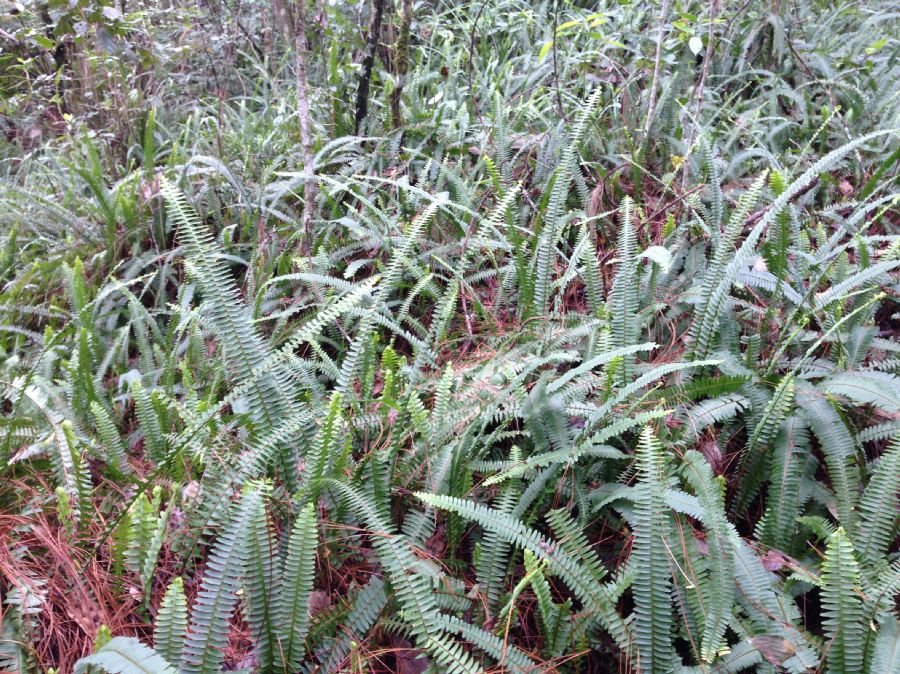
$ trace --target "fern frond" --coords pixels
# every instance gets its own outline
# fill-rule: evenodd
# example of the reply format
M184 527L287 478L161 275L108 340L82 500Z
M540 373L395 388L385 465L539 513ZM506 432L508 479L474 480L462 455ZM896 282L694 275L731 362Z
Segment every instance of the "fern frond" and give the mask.
M900 487L900 437L897 437L880 457L860 500L858 511L857 548L861 561L871 562L882 558L896 540L896 535L898 523L897 500Z
M318 542L317 522L313 502L301 509L295 522L288 545L287 554L281 574L281 593L276 601L278 619L277 624L279 639L277 653L278 670L297 671L305 652L304 641L309 625L309 597L313 587L316 549Z
M855 532L856 505L858 500L857 486L859 479L858 468L852 465L856 458L856 444L850 430L834 406L817 391L804 389L797 400L798 407L803 410L810 428L820 443L836 499L837 509L841 524L846 531Z
M620 226L617 251L618 267L608 301L612 332L612 343L614 347L623 348L636 344L638 340L638 321L637 317L639 289L637 285L636 233L634 222L634 203L630 197L625 197L620 208ZM622 361L619 380L624 385L629 382L632 369L631 359L625 357Z
M218 537L217 541L210 552L196 601L191 611L189 629L182 656L181 669L187 674L215 674L223 662L230 620L234 612L246 555L246 539L244 533L261 514L261 507L265 491L261 485L251 485L241 499L233 504L228 524Z
M402 608L401 616L416 639L418 646L430 654L448 672L459 674L466 672L477 673L480 669L471 657L463 651L460 645L447 637L441 626L442 620L429 579L416 571L418 566L406 542L399 536L391 532L391 527L384 522L377 506L353 488L341 482L331 480L327 482L341 494L350 506L375 534L373 542L388 576L394 595Z
M861 672L863 667L864 633L862 601L858 594L860 583L860 575L853 548L843 529L839 528L829 539L822 570L822 604L826 634L830 641L827 650L828 671L838 673Z
M877 673L892 674L900 674L900 624L894 615L888 615L880 623L874 643L871 663L869 670L873 674Z
M91 410L103 444L103 454L109 464L116 469L122 471L127 471L128 467L125 446L112 419L106 409L96 401L91 401Z
M246 562L243 576L244 596L243 607L245 616L256 646L257 659L262 670L271 671L281 649L278 640L278 628L274 607L284 591L274 569L277 559L273 531L263 502L259 500L246 528L242 533L245 540L244 545Z
M691 450L685 453L685 462L681 469L682 474L697 496L705 515L703 519L707 532L709 578L702 585L705 620L701 643L701 658L707 662L713 661L723 644L725 631L729 621L734 594L733 569L729 538L737 533L725 517L723 486L714 476L710 466L699 452Z
M154 647L158 654L169 662L180 662L182 652L187 630L187 605L181 577L175 577L170 583L163 597L154 625Z
M636 487L634 513L634 541L630 562L635 574L632 589L635 605L634 640L638 650L637 667L644 672L664 674L674 671L674 656L670 631L672 627L670 548L669 540L672 533L671 515L665 503L666 474L661 446L648 426L642 433L638 446L637 455L640 484Z
M789 416L784 422L780 431L774 442L774 452L770 477L770 485L767 492L767 506L762 537L763 542L776 549L789 552L801 506L800 483L809 450L809 442L808 429L802 418L797 416Z
M828 378L819 385L822 389L834 394L844 396L861 405L871 404L890 413L900 412L900 377L887 373L868 370L851 371L832 376Z
M133 637L114 637L95 654L82 658L75 664L74 674L84 674L94 668L98 668L111 674L176 674L176 670L158 654L152 649Z
M454 497L419 492L414 495L426 504L455 513L476 523L483 528L495 531L506 540L517 547L528 550L541 560L547 559L549 571L563 580L590 611L599 618L604 627L617 641L621 647L627 647L629 630L616 611L604 586L600 585L592 572L585 568L552 541L545 538L538 532L526 526L518 519L482 505Z

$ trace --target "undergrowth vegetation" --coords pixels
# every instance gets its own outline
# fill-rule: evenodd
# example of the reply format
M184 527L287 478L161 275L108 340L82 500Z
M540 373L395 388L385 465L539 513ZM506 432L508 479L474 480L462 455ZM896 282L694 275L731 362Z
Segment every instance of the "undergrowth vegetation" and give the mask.
M0 524L0 670L13 673L424 672L900 674L898 491L900 487L900 191L900 13L884 0L590 2L413 0L206 3L27 0L4 8L0 41Z

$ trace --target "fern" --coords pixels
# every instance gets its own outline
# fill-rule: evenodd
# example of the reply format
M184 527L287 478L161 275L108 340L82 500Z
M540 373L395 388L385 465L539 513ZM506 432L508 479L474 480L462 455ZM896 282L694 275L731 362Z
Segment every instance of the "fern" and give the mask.
M900 438L896 438L880 458L859 503L858 515L859 516L857 542L856 546L860 559L870 561L880 560L887 552L896 538L898 519L896 508L897 493L900 488Z
M257 657L262 671L273 671L277 657L281 650L278 638L279 634L274 606L283 595L284 589L274 567L277 562L274 535L262 500L258 500L255 511L249 514L250 519L247 528L243 531L246 562L243 577L244 612L247 622L250 626L254 641L257 645Z
M91 410L103 443L104 451L104 457L114 469L127 471L128 466L125 447L112 419L106 409L94 400L91 404Z
M670 598L671 580L669 541L672 529L671 517L665 505L664 497L666 478L661 448L651 429L647 426L641 435L637 455L640 480L635 496L635 517L634 542L630 562L635 571L632 589L635 605L634 638L637 649L637 666L641 671L657 673L674 671L674 654L671 644L672 615Z
M98 668L111 674L176 674L176 670L157 653L133 637L114 637L95 654L82 658L76 663L74 670L75 674L84 674L94 667Z
M332 480L331 485L342 494L349 504L376 534L373 543L389 577L392 589L403 610L404 621L422 649L431 654L449 673L460 674L480 671L471 657L463 651L460 645L449 638L441 628L441 617L427 578L416 572L417 564L405 543L389 531L389 527L383 523L377 507L350 487Z
M832 404L821 396L818 392L804 391L802 397L798 397L798 404L803 409L809 426L820 442L834 493L840 522L846 531L855 531L855 513L858 495L854 486L857 482L858 471L851 465L856 455L856 447L852 434Z
M163 597L155 622L153 636L154 647L157 653L168 662L179 662L184 644L187 631L187 604L183 587L183 580L179 577L175 577L170 583Z
M620 227L617 251L618 267L608 302L612 328L612 343L614 347L623 348L631 346L637 342L638 334L638 325L637 321L638 303L636 243L636 235L634 221L634 202L627 196L620 207ZM631 367L630 360L626 356L622 361L619 380L624 385L630 381Z
M246 557L246 541L243 533L262 515L260 507L265 491L260 485L251 485L243 496L232 506L229 521L210 552L195 604L191 610L189 628L181 660L181 669L188 674L214 674L222 664L230 620L237 603L237 597Z
M714 660L724 643L724 635L729 621L734 592L733 579L733 567L729 539L737 534L725 517L722 485L715 478L708 464L699 452L691 450L685 454L685 463L680 471L699 499L704 515L703 519L707 532L709 578L701 587L705 617L701 646L701 658L708 663Z
M734 254L733 248L744 221L748 216L759 199L766 182L766 173L758 178L741 198L739 203L722 232L717 238L714 256L705 273L700 293L701 303L696 312L691 328L692 352L698 358L703 358L708 354L710 345L715 334L726 293L730 287L733 279L727 276L729 258Z
M308 504L300 512L295 522L288 544L284 566L280 573L282 586L281 593L275 601L278 619L276 624L280 640L277 645L278 665L279 670L283 668L289 671L297 671L304 653L303 642L309 627L309 597L313 586L315 567L315 552L318 541L317 526L313 504Z
M770 477L770 486L766 496L769 502L764 519L762 541L778 550L790 551L795 529L795 522L800 513L801 505L801 481L809 449L809 440L807 427L801 417L791 415L785 421L773 444L775 448Z
M329 647L319 649L316 654L316 658L321 665L321 671L337 671L356 643L360 642L369 631L386 605L386 600L384 582L377 576L372 576L366 585L361 588L355 595L350 609L342 619L341 629ZM318 671L308 664L304 671Z
M453 497L421 493L416 493L417 498L429 505L454 512L477 523L482 527L493 531L513 545L529 551L539 559L548 561L548 570L561 578L614 638L623 646L628 642L629 630L615 611L607 589L598 583L594 574L580 564L568 554L543 537L536 531L527 527L515 518L484 506Z
M864 632L862 602L857 593L860 582L860 575L853 548L843 529L839 528L829 539L823 563L822 578L822 599L824 623L829 641L827 652L827 664L830 672L862 672Z

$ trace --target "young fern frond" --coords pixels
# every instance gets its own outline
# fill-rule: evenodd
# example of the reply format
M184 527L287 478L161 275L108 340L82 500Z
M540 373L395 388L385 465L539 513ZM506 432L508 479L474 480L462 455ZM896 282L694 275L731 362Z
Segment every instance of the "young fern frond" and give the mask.
M860 575L853 548L843 528L839 528L829 539L823 563L822 578L822 599L824 623L829 641L826 658L829 672L842 673L863 671L864 631L862 601L859 595Z
M155 620L153 635L154 650L168 662L180 662L188 625L187 603L181 577L175 577L170 583L164 595Z
M299 511L289 540L284 565L280 572L280 595L275 599L276 626L279 637L276 650L277 660L277 671L297 671L305 654L304 642L309 626L309 599L314 583L316 550L318 543L318 532L314 504L309 503Z
M617 252L618 263L617 270L608 301L608 307L611 318L612 334L612 345L620 349L632 346L638 342L638 304L639 290L637 282L638 261L636 257L636 240L634 204L630 197L625 197L619 210L620 224ZM632 359L625 355L619 369L619 382L625 386L631 379Z
M666 472L662 450L651 429L647 426L642 433L637 450L638 469L640 480L635 492L634 519L634 542L630 559L634 574L632 593L635 605L633 638L637 649L636 665L640 671L656 674L667 674L674 671L674 654L670 632L672 627L671 582L671 539L673 527L670 512L665 502ZM714 638L718 627L710 632Z

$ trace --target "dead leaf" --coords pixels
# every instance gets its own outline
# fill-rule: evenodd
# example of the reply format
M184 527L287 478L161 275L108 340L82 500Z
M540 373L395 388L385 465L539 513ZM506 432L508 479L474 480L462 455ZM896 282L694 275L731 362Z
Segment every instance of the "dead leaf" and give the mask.
M763 635L765 636L755 637L750 639L751 645L772 665L779 666L796 653L796 650L791 642L785 639L775 636Z
M772 572L778 571L784 567L788 561L782 554L775 550L769 550L762 558L762 563L765 569Z
M310 593L308 606L310 615L316 615L317 613L330 607L332 603L328 593L320 590L315 590Z
M396 670L397 674L421 674L430 668L431 662L429 658L421 650L414 648L410 641L403 639L397 639L393 644L397 650L396 661Z

